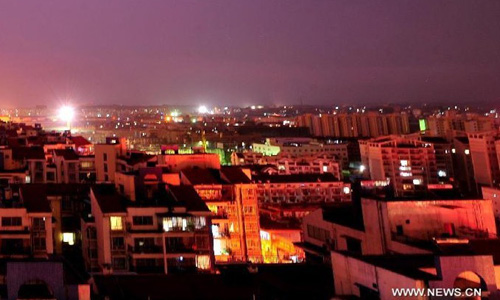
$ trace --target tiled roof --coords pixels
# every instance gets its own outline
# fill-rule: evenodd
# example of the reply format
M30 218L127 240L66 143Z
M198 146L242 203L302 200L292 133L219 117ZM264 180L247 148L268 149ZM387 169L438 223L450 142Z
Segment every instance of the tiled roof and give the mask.
M123 204L126 200L125 198L117 193L114 185L108 184L99 184L101 185L96 185L91 188L93 193L100 208L103 213L120 213L127 212Z
M241 168L237 167L222 167L221 170L223 177L231 183L235 184L240 183L251 183L251 181L249 177L243 172Z
M201 212L208 212L209 210L207 206L196 191L192 186L185 185L177 186L169 185L168 189L171 193L179 205L186 206L186 209L189 213L190 211Z
M280 175L274 175L260 174L253 177L253 181L258 182L267 183L265 182L276 183L288 183L311 182L333 182L338 180L333 174L329 173L324 173L322 174L302 174Z
M45 189L43 186L35 185L25 185L20 188L21 196L24 206L27 210L28 213L45 212L51 213L51 210Z
M220 177L219 170L213 169L209 169L194 168L182 170L182 174L187 178L192 185L213 184L222 184L224 183Z
M88 140L81 136L72 136L68 138L75 144L76 148L77 148L88 145L92 145L92 143L88 141Z
M59 156L64 158L64 160L78 160L79 158L78 154L72 149L55 149L54 152L55 156Z
M45 156L43 148L39 147L26 147L20 146L22 147L13 147L12 150L13 154L13 158L17 160L30 159L37 159L42 160L40 159L45 159Z

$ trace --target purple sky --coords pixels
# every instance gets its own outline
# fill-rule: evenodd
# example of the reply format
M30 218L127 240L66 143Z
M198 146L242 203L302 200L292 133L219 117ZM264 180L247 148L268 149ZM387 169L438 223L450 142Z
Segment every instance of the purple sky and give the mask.
M198 1L180 0L82 0L0 1L0 106L47 104L60 102L70 98L72 102L103 104L293 104L302 103L333 104L369 102L426 101L487 101L493 103L500 98L500 1L478 0L406 0L383 1L331 0L202 0Z

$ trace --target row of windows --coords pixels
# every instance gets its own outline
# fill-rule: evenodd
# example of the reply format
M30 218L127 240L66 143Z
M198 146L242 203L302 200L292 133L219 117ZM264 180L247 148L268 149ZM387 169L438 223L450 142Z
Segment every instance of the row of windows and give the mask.
M20 217L3 217L2 216L1 221L2 226L21 226L22 224L22 218Z
M133 225L153 225L153 217L151 216L134 216L133 219Z
M315 239L323 242L327 242L331 238L330 236L330 232L327 230L311 225L307 225L307 232L308 236Z

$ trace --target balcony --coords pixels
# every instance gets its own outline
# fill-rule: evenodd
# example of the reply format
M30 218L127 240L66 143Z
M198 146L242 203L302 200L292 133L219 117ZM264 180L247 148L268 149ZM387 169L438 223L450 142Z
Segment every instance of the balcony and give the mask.
M135 254L149 254L162 253L163 251L163 247L159 245L154 245L134 246L130 246L129 244L128 249L128 251Z
M228 217L228 213L225 211L218 211L218 212L214 214L213 219L227 219Z
M168 247L167 245L166 253L172 254L172 253L176 254L187 253L196 253L196 250L194 249L194 245L185 245L174 245L176 246L169 245Z
M0 255L3 256L27 256L32 255L32 252L30 247L9 247L7 244L6 246L2 246L0 249Z

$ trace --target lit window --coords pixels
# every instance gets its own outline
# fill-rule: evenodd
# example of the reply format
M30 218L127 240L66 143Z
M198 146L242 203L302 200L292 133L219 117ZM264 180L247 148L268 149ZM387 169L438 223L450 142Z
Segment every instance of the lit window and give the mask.
M200 255L196 257L196 267L199 269L206 270L210 269L210 257L207 255Z
M264 231L261 230L260 232L261 240L270 240L270 234L268 232Z
M211 226L212 228L212 234L214 238L218 238L221 237L219 230L219 226L217 225L213 225Z
M214 255L220 255L222 254L222 250L221 241L220 239L216 239L212 242L214 243L213 247Z
M344 187L343 190L344 194L349 194L350 192L350 187Z
M446 175L446 171L442 170L439 170L438 172L438 176L441 177L446 177L447 173Z
M68 243L70 245L74 245L75 238L75 234L70 232L67 232L62 234L62 239L64 243Z
M401 160L400 163L401 166L408 166L408 161L406 160Z
M111 230L123 230L122 218L118 216L111 216L110 218Z
M414 185L418 185L422 184L422 180L420 179L413 179L413 183Z
M413 189L413 185L411 184L404 184L403 186L403 190L411 190Z

